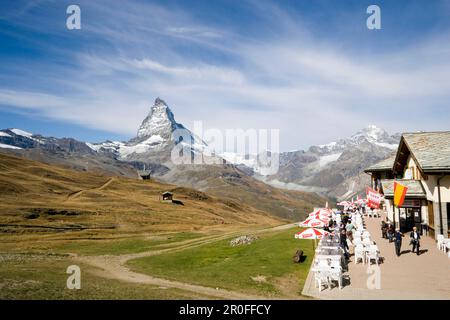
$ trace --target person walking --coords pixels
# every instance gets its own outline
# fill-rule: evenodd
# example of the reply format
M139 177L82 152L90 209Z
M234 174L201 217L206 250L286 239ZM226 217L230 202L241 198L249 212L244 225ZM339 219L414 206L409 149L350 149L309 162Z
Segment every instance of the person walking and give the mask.
M395 243L395 247L396 255L399 257L401 254L401 250L402 238L404 235L399 231L401 230L397 228L395 231L394 238Z
M341 229L340 234L340 246L344 251L344 255L347 260L349 259L349 255L348 250L349 248L347 242L347 238L345 229Z
M390 244L393 240L394 234L394 227L390 222L387 227L387 234L389 241Z
M416 227L413 227L413 231L410 233L411 243L413 247L412 249L412 253L414 253L416 250L417 248L417 255L419 255L420 241L420 236L419 232L418 232Z
M349 221L346 226L345 228L346 230L346 234L351 243L353 243L353 231L355 228L351 221Z
M381 228L382 238L385 239L387 238L387 225L385 221L383 219L381 223Z

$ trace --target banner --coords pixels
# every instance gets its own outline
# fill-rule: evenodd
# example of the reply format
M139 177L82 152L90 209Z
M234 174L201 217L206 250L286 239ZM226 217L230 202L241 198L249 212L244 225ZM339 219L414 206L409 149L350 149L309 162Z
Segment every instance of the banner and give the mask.
M395 181L394 182L394 204L396 207L400 207L403 205L408 188L405 186Z
M367 186L366 195L367 193L368 206L372 208L377 209L379 208L382 200L382 195L376 191L368 187Z

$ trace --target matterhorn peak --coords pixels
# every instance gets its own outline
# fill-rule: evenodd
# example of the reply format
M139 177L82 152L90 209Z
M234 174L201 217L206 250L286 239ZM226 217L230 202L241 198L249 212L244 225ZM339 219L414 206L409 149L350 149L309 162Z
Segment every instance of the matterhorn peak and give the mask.
M163 99L162 101L162 99L158 97L155 99L154 106L166 106L167 108L167 105Z
M166 140L170 140L171 135L174 130L178 128L183 128L182 125L177 123L172 112L168 106L160 97L156 98L153 106L152 106L148 115L143 121L141 125L138 130L137 138L146 138L157 135Z

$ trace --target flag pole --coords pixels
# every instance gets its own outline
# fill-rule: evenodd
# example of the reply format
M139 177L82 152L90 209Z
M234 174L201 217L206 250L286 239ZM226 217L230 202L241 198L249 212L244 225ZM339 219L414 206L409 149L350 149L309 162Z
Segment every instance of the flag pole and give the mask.
M395 199L395 186L396 180L394 177L393 189L394 193L393 191L393 217L394 231L396 228L396 220L395 215L396 217L396 212L395 208L396 210Z

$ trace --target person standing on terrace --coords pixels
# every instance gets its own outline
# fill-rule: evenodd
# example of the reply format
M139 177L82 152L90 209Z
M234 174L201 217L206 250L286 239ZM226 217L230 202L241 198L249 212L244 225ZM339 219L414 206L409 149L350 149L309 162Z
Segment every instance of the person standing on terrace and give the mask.
M401 230L397 228L394 235L395 247L396 255L399 257L401 254L401 250L402 238L404 235L399 231Z

